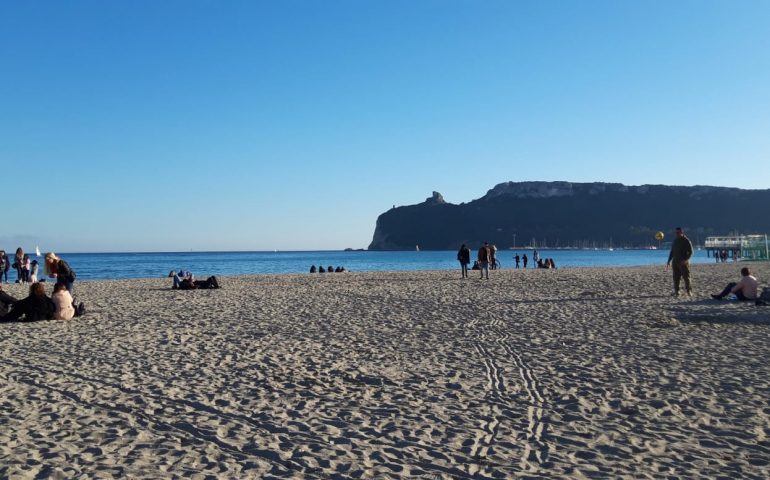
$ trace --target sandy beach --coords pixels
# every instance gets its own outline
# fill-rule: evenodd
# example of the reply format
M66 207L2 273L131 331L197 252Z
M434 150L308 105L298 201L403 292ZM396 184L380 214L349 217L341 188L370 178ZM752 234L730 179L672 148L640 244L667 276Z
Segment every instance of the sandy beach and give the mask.
M694 298L671 298L671 276L662 267L491 271L492 280L461 279L458 271L222 277L222 290L173 291L167 278L76 283L76 299L87 304L87 316L70 321L0 324L0 478L413 478L667 478L768 478L770 465L770 308L732 301L713 301L707 295L738 279L739 264L693 266ZM770 264L748 264L764 286L768 286ZM20 299L25 286L10 284L3 289Z

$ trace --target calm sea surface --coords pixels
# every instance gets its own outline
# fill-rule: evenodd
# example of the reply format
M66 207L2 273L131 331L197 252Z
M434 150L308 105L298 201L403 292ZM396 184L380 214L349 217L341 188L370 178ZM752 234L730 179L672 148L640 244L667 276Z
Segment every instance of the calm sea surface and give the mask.
M78 280L163 277L171 270L187 269L198 276L219 275L238 275L292 273L306 273L311 265L343 266L348 270L359 272L459 269L455 251L357 252L329 251L305 251L301 252L189 252L167 253L64 253L60 254L76 271ZM668 250L540 250L541 257L552 257L559 268L658 265L665 265ZM498 250L498 258L504 270L514 267L513 256L517 253L532 256L532 250ZM706 255L706 251L696 251L693 261L697 263L712 262ZM15 280L15 273L12 269L9 273L9 280Z

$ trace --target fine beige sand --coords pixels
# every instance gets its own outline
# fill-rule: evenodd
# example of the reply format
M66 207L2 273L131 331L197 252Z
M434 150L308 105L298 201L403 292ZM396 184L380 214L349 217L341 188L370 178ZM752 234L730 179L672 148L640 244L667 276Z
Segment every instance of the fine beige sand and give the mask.
M127 281L76 282L76 299L87 303L88 315L70 321L0 324L0 478L517 478L770 478L770 307L709 299L708 295L738 277L739 264L693 266L695 297L671 299L671 277L662 267L512 271L491 271L492 280L459 279L459 271L222 277L222 290L172 291L168 278ZM764 286L770 278L770 264L750 264ZM23 286L5 285L9 293L22 297Z

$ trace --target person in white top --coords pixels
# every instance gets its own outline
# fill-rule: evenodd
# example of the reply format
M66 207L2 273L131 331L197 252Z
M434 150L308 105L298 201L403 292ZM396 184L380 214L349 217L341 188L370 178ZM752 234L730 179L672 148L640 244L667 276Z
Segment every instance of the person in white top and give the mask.
M74 317L76 312L73 303L73 299L65 285L61 283L57 283L54 288L54 292L51 298L55 306L55 313L54 318L58 320L70 320Z
M758 288L758 281L751 273L748 267L745 267L740 270L742 276L739 282L730 282L720 294L712 294L711 297L718 300L722 299L731 293L735 295L739 301L743 301L756 300Z

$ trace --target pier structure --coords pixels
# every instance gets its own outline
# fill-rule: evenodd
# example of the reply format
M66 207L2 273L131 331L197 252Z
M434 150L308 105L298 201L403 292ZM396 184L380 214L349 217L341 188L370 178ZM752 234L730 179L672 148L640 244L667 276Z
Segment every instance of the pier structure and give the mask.
M717 236L707 237L704 247L707 251L707 255L717 261L726 261L728 258L734 261L741 260L770 260L770 246L767 234L756 234L754 235L722 236Z

